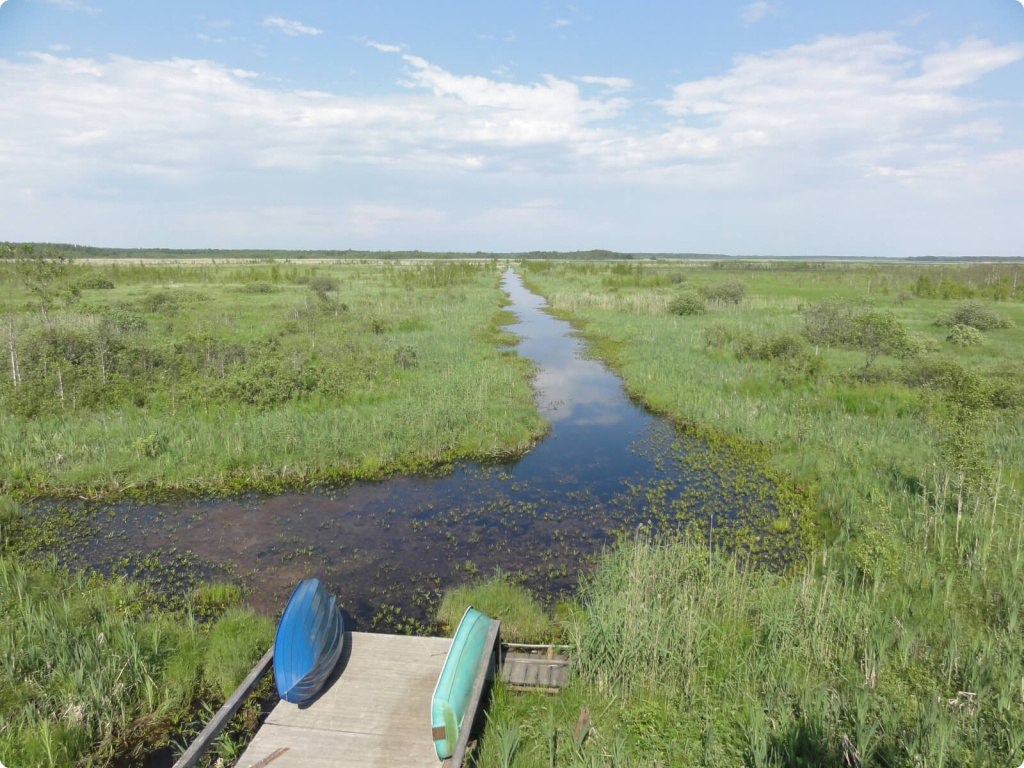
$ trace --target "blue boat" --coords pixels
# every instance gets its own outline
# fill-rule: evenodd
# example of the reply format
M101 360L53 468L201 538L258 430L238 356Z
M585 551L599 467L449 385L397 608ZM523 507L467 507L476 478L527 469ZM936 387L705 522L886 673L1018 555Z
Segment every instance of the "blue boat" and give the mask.
M273 663L276 686L281 699L296 704L304 703L316 695L336 665L343 649L344 639L342 617L334 599L317 579L306 579L297 586L288 601L277 628L275 639Z

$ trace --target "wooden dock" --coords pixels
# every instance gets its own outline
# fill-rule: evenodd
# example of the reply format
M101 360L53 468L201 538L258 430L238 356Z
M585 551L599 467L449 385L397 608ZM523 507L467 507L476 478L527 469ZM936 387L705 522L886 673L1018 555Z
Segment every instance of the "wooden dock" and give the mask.
M502 660L501 679L511 690L524 691L537 690L555 694L567 685L571 667L568 655L555 652L556 645L504 644L506 650ZM556 646L564 649L568 646Z
M317 768L352 766L373 768L460 768L471 747L475 721L479 725L488 681L499 676L512 690L537 690L556 693L567 684L572 666L569 656L556 650L568 650L568 646L505 644L500 642L500 622L492 621L476 668L462 726L450 758L441 763L436 755L431 724L431 707L434 690L452 645L452 639L346 632L343 654L330 678L316 698L300 706L281 701L276 705L237 763L237 768ZM193 768L272 666L274 648L270 649L178 760L173 768Z
M238 768L309 768L353 766L364 768L440 768L441 764L436 755L430 729L432 695L452 641L447 638L412 637L355 632L347 633L343 657L322 692L310 703L301 707L281 701L272 711L237 764Z

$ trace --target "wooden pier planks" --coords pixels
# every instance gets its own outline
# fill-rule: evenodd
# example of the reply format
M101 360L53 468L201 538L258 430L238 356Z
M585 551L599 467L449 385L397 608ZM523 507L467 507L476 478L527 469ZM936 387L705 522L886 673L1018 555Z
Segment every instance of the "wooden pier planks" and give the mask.
M237 764L238 768L318 768L356 766L363 768L393 768L397 766L439 768L430 730L432 693L451 644L451 639L396 636L356 632L347 637L345 654L321 695L302 708L281 701L273 710ZM263 762L280 750L278 757Z
M510 650L504 656L502 671L502 681L513 690L540 690L554 693L567 685L570 666L569 657L550 653L529 653Z

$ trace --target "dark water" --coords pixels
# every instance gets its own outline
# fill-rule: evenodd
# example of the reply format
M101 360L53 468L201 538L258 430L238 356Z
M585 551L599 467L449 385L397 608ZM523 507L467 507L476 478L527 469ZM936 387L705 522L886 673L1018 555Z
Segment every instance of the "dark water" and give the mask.
M445 477L397 476L388 480L272 496L250 494L240 498L86 509L86 532L63 554L68 563L155 579L183 590L196 578L228 576L253 590L249 601L262 610L277 612L298 580L312 575L324 580L362 629L409 630L408 619L426 620L443 588L489 574L499 567L547 597L573 587L607 542L640 526L664 527L696 522L713 530L713 515L734 519L757 502L766 483L752 471L750 482L735 483L736 466L722 465L703 443L675 432L672 426L629 401L618 378L599 362L585 358L584 342L574 335L570 325L543 312L545 301L526 290L518 276L509 270L502 282L520 322L507 328L521 338L515 351L538 364L536 405L552 425L551 433L533 451L513 463L482 466L463 462Z

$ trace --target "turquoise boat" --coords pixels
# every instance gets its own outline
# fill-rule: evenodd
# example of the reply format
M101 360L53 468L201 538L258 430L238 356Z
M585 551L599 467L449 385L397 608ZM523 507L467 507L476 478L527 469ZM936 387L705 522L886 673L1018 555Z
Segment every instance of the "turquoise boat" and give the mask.
M280 699L300 705L317 694L336 665L343 649L344 639L342 619L335 600L317 579L308 579L301 582L293 592L279 622L275 638L273 661L275 679Z
M439 759L444 760L452 756L460 731L463 725L471 692L492 620L470 606L466 611L453 638L452 645L434 691L432 702L432 723L435 749Z

